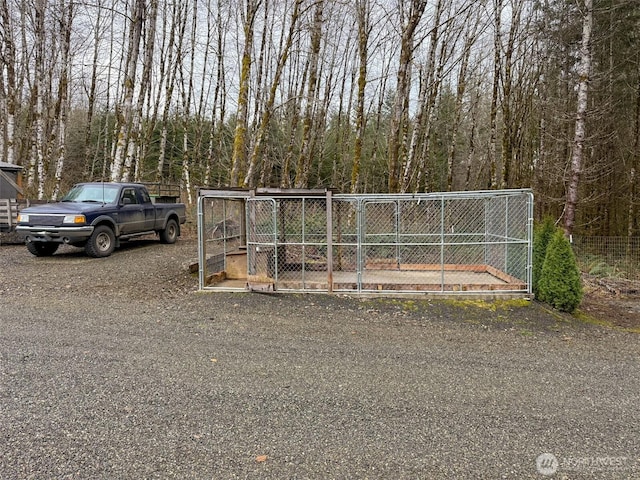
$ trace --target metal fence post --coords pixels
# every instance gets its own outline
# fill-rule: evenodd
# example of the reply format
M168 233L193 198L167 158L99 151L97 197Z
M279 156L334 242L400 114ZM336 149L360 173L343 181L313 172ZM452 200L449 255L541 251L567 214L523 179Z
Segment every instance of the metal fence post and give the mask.
M363 274L363 255L362 251L363 247L364 238L364 199L360 197L357 201L357 222L356 228L357 234L356 261L357 283L357 291L359 294L362 290Z
M333 244L332 201L333 203L331 190L327 190L326 195L326 227L327 257L326 261L327 269L327 281L328 293L333 293Z
M444 264L445 254L444 250L445 244L445 200L444 196L441 197L440 228L440 257L441 279L441 283L440 287L442 292L444 291L445 281L445 273Z
M532 285L533 263L533 235L534 213L534 202L533 193L529 192L527 195L527 213L528 217L527 224L527 238L528 242L527 255L527 265L526 269L527 275L527 292L530 296L532 293Z
M202 196L198 198L197 205L197 216L198 220L197 231L198 241L199 281L199 289L202 290L205 286L206 251L206 242L204 236L205 223L204 220L203 205L206 198Z

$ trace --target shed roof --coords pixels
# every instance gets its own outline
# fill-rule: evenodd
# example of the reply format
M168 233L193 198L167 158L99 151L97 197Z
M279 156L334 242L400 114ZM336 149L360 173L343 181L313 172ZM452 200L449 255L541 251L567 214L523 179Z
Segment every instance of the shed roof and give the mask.
M21 166L0 161L0 170L9 171L18 171L23 170L23 167Z

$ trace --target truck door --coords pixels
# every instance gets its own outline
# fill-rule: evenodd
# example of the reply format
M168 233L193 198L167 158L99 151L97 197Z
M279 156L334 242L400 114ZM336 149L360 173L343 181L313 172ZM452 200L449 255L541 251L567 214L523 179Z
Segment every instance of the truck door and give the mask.
M145 188L138 188L138 194L143 212L144 216L144 223L141 230L147 231L151 231L162 227L160 226L156 226L156 207L152 202L150 196Z
M135 188L131 187L124 187L121 193L119 204L119 213L120 233L126 235L136 233L143 231L144 221L144 214L142 206L139 202L136 193Z

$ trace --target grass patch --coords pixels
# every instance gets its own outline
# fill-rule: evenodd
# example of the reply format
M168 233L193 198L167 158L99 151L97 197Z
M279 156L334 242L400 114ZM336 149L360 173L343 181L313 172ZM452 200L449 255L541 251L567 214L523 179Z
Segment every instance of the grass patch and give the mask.
M509 310L529 307L532 303L526 299L499 299L493 300L471 299L460 300L455 299L453 300L443 300L447 303L452 306L466 309L471 308L476 308L486 310L493 312Z
M631 328L619 326L607 320L597 318L581 310L577 310L572 316L576 319L583 323L604 328L616 330L625 332L629 333L633 333L640 334L640 328L638 327Z

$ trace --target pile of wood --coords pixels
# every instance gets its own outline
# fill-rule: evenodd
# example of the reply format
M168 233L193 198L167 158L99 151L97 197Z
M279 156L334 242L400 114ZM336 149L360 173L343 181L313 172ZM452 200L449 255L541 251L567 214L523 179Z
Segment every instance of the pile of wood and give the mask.
M606 295L619 296L640 296L640 281L621 278L609 277L599 277L587 274L583 274L583 282L585 289L595 293L601 293Z
M14 199L0 199L0 231L7 232L12 231L15 227L17 221L18 207L18 202Z

